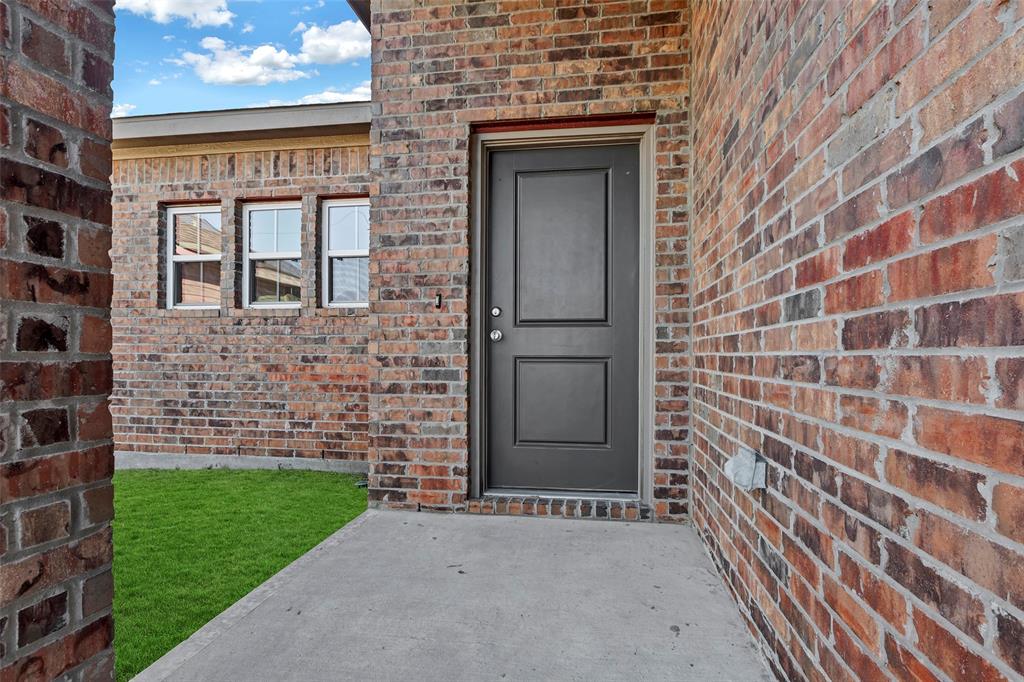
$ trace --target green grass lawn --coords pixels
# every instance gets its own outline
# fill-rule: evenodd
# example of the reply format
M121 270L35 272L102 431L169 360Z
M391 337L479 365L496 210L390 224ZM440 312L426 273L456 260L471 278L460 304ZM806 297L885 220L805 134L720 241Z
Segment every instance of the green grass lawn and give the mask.
M367 505L366 490L355 486L356 476L329 473L288 471L146 471L120 471L115 474L114 566L115 586L115 643L118 680L128 680L240 598L362 512Z

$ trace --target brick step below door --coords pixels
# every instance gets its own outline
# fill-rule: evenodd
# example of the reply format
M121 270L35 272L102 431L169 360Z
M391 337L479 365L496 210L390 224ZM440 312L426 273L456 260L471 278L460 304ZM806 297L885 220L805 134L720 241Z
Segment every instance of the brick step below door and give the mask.
M488 495L481 499L470 499L463 511L467 513L480 514L596 519L626 521L649 521L653 518L650 507L637 500L627 500L600 498L556 498L516 495L500 496Z

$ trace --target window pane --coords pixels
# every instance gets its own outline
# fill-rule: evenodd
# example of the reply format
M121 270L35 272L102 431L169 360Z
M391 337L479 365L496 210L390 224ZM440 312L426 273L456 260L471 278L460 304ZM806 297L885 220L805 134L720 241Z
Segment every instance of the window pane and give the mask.
M275 250L274 227L274 220L275 210L259 210L249 212L249 252L271 252Z
M329 237L328 250L355 250L359 248L357 230L356 211L354 206L331 206L329 210L328 220L329 230Z
M358 248L365 249L369 249L369 206L357 206L357 216Z
M301 283L300 274L300 260L282 260L277 263L279 263L279 299L283 302L296 302L300 300Z
M260 303L270 303L277 302L277 261L252 261L250 267L251 278L250 283L250 290L251 302Z
M199 253L204 254L219 254L221 251L221 215L218 213L205 213L198 214L199 224Z
M364 257L354 258L330 258L330 303L341 303L368 302L368 258Z
M253 260L250 264L250 295L252 303L269 303L296 302L300 300L301 284L300 260Z
M277 245L276 250L282 252L298 252L301 248L301 209L282 209L277 211Z
M175 305L215 305L219 303L220 280L220 262L187 262L175 264Z
M174 252L178 255L192 255L197 253L198 249L198 218L197 214L191 213L186 214L178 214L174 215Z
M368 218L369 206L331 206L328 212L328 250L359 250L368 249Z

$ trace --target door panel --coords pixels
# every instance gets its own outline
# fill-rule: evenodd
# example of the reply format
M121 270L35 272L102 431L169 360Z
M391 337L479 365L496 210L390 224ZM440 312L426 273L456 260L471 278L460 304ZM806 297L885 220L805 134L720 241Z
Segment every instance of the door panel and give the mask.
M606 322L607 318L607 196L606 173L603 169L573 171L518 173L518 211L516 284L518 323ZM565 277L563 273L573 273L573 277Z
M516 431L515 444L520 445L558 445L567 446L608 445L608 359L556 358L517 358L516 395ZM550 418L557 413L558 419Z
M487 340L487 487L559 491L638 492L639 245L639 154L637 145L610 145L492 152L489 157L488 198L487 309L500 308L500 315L488 317L487 331L501 331L501 340Z

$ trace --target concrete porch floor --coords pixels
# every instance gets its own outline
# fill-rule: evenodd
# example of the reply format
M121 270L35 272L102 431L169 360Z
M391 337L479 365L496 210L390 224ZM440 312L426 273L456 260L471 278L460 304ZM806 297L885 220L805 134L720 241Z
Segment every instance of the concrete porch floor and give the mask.
M341 679L508 680L769 680L733 605L691 528L656 524L376 511L370 510L241 600L143 672L136 680L336 680Z

